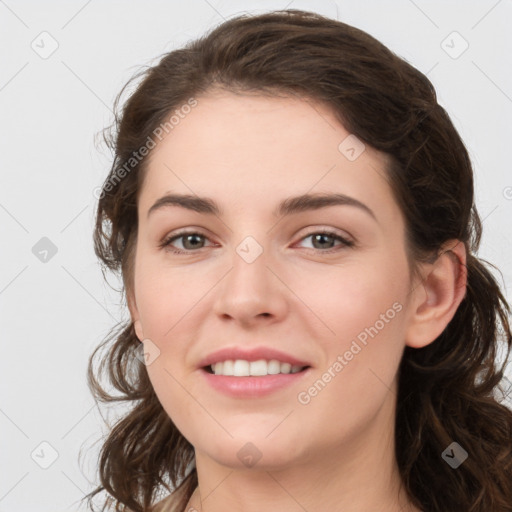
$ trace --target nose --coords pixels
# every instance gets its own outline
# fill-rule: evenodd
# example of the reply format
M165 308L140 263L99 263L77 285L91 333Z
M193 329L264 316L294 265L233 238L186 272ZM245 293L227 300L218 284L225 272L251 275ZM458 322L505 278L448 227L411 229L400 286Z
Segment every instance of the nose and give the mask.
M276 265L272 264L273 269L268 266L269 261L264 250L254 261L250 262L235 252L232 261L232 267L218 285L214 303L214 313L225 321L230 320L247 327L263 323L273 323L283 319L288 309L287 288L283 283L284 279L279 277L275 269Z

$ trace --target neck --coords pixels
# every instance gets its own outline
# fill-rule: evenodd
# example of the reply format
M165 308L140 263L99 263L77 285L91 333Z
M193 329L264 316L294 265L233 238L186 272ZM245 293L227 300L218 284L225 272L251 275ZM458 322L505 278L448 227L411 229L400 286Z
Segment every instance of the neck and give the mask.
M285 467L259 466L241 469L222 465L206 454L196 449L196 466L199 484L186 507L185 512L223 512L227 510L234 512L258 512L262 510L285 512L332 510L347 512L359 512L363 510L378 510L382 512L421 512L411 504L402 486L394 451L394 394L390 393L390 399L367 425L364 431L360 430L336 448L329 446L322 450L316 449L300 461L295 460Z

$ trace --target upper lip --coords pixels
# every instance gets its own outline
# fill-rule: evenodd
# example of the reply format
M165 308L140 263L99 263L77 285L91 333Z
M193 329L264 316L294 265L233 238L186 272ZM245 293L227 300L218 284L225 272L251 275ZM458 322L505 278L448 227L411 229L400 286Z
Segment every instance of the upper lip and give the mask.
M235 347L226 347L208 355L200 361L199 368L207 367L208 366L221 361L241 359L239 360L255 361L263 359L268 360L276 359L282 363L288 363L292 365L305 366L309 366L309 363L284 352L268 347L257 347L252 349Z

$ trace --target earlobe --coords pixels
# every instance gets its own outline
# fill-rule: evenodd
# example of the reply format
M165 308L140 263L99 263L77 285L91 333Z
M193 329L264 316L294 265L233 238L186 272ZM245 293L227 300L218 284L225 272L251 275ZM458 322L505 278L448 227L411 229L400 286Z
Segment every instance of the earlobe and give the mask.
M127 300L128 306L136 335L139 340L140 341L144 340L143 330L135 300L135 299L132 293L127 293Z
M136 320L135 322L134 320L134 328L138 339L142 342L145 338L144 338L142 326L140 320Z
M458 240L451 240L444 244L439 256L434 263L428 265L422 283L413 291L414 295L411 304L412 311L406 335L406 345L415 348L421 348L431 343L441 334L452 319L465 295L467 281L466 252L464 243Z

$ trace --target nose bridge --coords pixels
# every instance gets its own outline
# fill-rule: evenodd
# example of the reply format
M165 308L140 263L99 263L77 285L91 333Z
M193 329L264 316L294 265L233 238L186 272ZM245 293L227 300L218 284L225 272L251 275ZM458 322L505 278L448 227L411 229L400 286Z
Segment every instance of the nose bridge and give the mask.
M283 312L285 305L282 286L268 266L271 266L268 250L253 236L249 235L244 237L240 243L234 247L234 251L231 258L232 268L225 277L216 297L214 308L217 314L226 315L247 322L263 314L267 315L278 316Z

